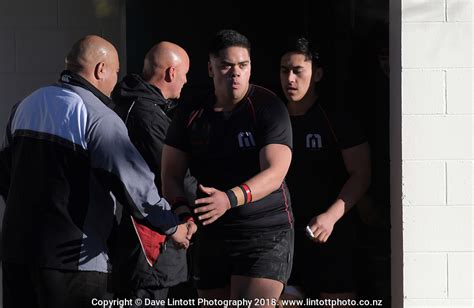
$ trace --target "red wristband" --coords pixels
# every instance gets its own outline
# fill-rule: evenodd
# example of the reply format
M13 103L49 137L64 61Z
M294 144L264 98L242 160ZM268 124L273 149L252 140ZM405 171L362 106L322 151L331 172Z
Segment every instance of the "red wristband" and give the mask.
M246 203L248 203L252 202L252 194L250 189L248 185L244 183L240 185L240 186L243 191L245 195L245 199Z

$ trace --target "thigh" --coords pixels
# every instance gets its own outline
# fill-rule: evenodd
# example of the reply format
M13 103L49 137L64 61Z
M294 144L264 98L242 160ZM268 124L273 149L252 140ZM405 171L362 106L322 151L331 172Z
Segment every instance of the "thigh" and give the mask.
M275 307L279 297L283 289L283 283L279 281L265 278L257 278L233 275L231 281L231 299L246 299L251 301L251 307Z
M243 237L232 242L229 246L231 258L232 270L232 275L255 278L263 278L278 281L283 285L287 283L292 268L294 233L292 229L282 231L266 233L248 237Z
M37 301L37 294L32 279L32 270L24 265L15 264L3 261L2 263L3 301L3 308L35 308L39 307Z
M211 305L206 305L204 301L204 304L200 306L202 307L216 307L215 303L211 303L214 300L227 300L230 298L231 294L229 285L225 286L227 287L212 289L198 289L198 294L201 299L208 300L210 301Z
M351 292L355 290L354 261L352 234L341 232L330 237L327 243L323 244L314 243L308 239L301 239L305 242L295 253L295 272L297 280L293 283L302 287L306 295L311 298L319 297L320 292L335 293L340 293Z

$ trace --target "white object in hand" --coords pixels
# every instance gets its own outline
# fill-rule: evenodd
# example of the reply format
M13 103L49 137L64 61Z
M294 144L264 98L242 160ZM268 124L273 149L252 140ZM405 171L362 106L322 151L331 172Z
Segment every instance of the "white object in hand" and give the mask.
M310 227L308 226L306 226L306 231L307 235L311 237L312 238L314 238L314 235Z

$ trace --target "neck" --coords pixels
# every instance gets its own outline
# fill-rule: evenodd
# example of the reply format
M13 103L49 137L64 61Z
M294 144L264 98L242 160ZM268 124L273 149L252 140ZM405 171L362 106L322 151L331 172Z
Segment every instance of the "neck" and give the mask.
M214 110L217 111L229 111L233 110L236 105L244 98L246 93L247 93L248 89L244 92L245 94L241 97L236 98L226 94L218 93L219 92L215 91L216 101L214 105Z
M161 93L161 94L165 99L169 99L170 96L165 83L162 79L154 78L155 77L149 78L147 79L142 76L143 80L149 84L150 84L159 89Z
M293 116L297 116L306 114L306 113L315 103L319 97L319 93L316 92L314 87L311 87L311 88L303 98L299 101L290 101L288 104L288 110L290 115Z

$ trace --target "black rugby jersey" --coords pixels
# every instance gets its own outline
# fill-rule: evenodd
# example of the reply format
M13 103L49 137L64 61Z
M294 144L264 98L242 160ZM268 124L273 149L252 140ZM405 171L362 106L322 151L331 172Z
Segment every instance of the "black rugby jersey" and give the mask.
M349 115L340 110L329 110L316 102L303 116L291 116L294 143L292 163L287 176L288 185L292 194L292 203L294 207L295 225L297 229L304 228L311 218L326 211L336 199L348 177L342 156L341 150L347 149L366 142L361 129Z
M187 105L183 104L179 107L169 129L165 143L189 154L189 166L192 174L203 186L214 187L223 191L230 189L244 182L260 172L259 151L265 146L271 144L282 144L292 148L292 136L290 119L284 104L277 96L268 90L259 86L251 85L245 97L229 112L214 112L215 96L213 95ZM214 223L203 228L204 230L219 229L219 231L260 231L281 230L291 228L293 218L291 211L289 195L285 182L278 189L262 199L240 207L230 209Z

